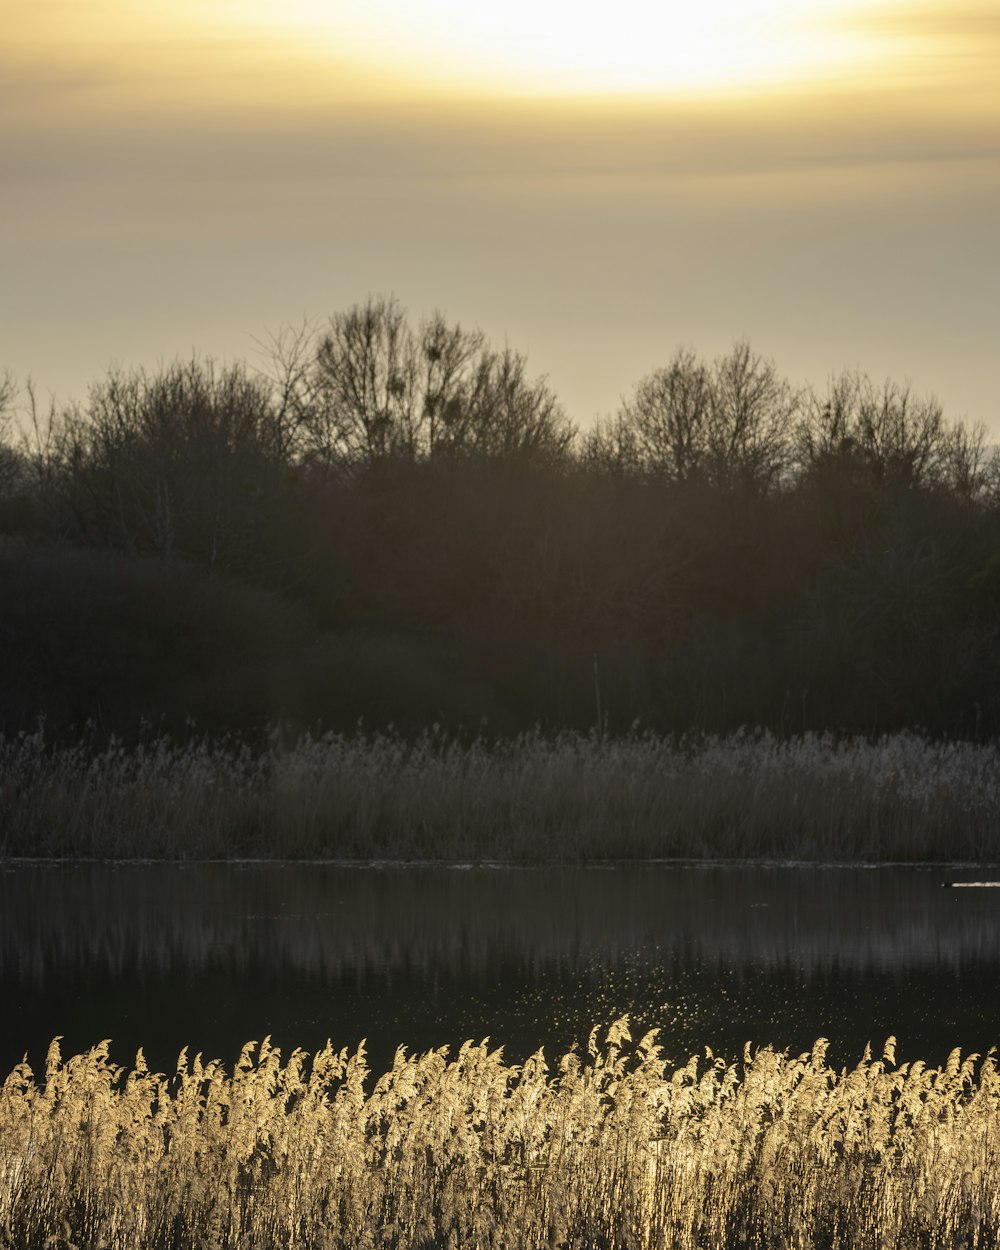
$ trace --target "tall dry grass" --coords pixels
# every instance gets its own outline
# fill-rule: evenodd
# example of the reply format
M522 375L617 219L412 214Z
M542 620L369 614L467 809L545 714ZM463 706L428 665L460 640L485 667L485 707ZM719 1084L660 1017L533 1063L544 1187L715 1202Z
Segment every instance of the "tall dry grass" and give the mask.
M259 754L225 741L200 741L182 747L162 738L128 750L117 741L101 749L49 745L42 732L0 739L0 853L10 856L380 858L524 860L668 857L771 858L834 861L1000 861L1000 751L997 744L936 743L908 733L872 741L812 734L785 740L760 731L679 743L640 733L609 740L569 733L548 737L537 732L497 743L463 744L431 732L412 743L390 734L286 738L276 729Z
M173 1076L148 1072L140 1051L130 1072L109 1063L107 1043L64 1062L53 1042L42 1080L21 1064L0 1091L0 1245L7 1250L84 1247L124 1250L275 1248L523 1250L533 1248L720 1250L742 1246L874 1250L910 1247L994 1247L1000 1225L1000 1083L994 1059L952 1054L943 1068L895 1063L891 1038L880 1060L867 1054L853 1070L834 1071L826 1064L824 1040L797 1058L765 1048L731 1065L709 1053L670 1070L652 1033L633 1046L623 1019L585 1056L571 1051L550 1068L540 1050L522 1066L505 1065L501 1051L468 1042L452 1060L441 1050L414 1057L398 1050L392 1069L371 1083L362 1051L293 1052L285 1063L268 1041L246 1046L231 1076L218 1064L182 1053Z

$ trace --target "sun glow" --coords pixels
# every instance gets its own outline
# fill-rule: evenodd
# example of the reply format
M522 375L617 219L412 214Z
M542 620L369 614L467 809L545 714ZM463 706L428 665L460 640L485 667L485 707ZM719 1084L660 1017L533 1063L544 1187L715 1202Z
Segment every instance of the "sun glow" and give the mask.
M488 4L457 0L294 0L243 0L231 15L242 23L301 35L342 55L393 71L413 81L432 80L439 85L534 94L613 92L640 93L689 93L799 83L804 79L828 78L857 67L877 54L877 46L851 27L848 18L859 6L842 0L619 0L505 0Z

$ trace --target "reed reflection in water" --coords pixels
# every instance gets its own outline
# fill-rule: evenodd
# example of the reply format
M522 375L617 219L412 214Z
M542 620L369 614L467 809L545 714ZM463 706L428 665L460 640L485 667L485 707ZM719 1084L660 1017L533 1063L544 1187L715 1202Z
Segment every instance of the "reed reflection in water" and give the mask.
M902 1051L934 1060L957 1044L982 1050L1000 1040L1000 1016L992 995L1000 965L1000 891L943 890L943 870L645 867L508 869L302 865L66 865L7 865L0 875L0 991L7 1006L0 1056L6 1071L27 1049L36 1061L53 1034L65 1034L67 1051L110 1036L122 1061L141 1043L153 1064L171 1066L184 1043L229 1060L246 1038L271 1033L279 1044L318 1047L327 1037L347 1046L367 1035L375 1066L390 1062L397 1043L423 1048L488 1035L506 1043L508 1058L521 1058L542 1039L556 1051L585 1038L592 1024L629 1012L645 1026L662 1028L667 1052L679 1059L704 1046L735 1056L745 1040L805 1050L820 1033L832 1037L835 1056L853 1062L867 1042L897 1033Z

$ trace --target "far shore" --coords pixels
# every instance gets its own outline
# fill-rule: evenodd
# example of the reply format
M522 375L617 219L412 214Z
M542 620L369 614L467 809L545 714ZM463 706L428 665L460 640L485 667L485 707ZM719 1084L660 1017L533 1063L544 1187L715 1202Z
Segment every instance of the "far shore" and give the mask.
M180 746L164 738L129 749L115 740L103 748L54 745L40 733L0 739L0 789L6 814L0 834L0 859L278 862L483 864L614 863L896 864L979 867L1000 864L1000 748L994 743L937 742L909 733L870 740L811 734L781 739L761 730L677 741L643 733L605 739L598 735L532 733L499 742L463 743L432 733L411 741L390 734L301 736L289 742L276 730L257 754L231 742L206 739Z

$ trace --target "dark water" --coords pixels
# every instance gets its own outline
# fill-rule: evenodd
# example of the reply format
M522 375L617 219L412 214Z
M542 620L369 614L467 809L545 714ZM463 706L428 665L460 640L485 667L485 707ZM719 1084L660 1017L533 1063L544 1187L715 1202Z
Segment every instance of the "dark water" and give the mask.
M659 867L532 869L276 866L3 866L0 870L0 1068L5 1073L26 1052L39 1063L52 1036L62 1033L67 1054L110 1037L113 1057L127 1063L141 1044L152 1066L171 1069L183 1044L231 1062L243 1042L270 1034L281 1047L355 1044L366 1036L373 1067L388 1064L398 1043L419 1049L489 1036L517 1061L543 1044L550 1057L626 1011L643 1028L660 1027L667 1055L679 1062L708 1044L717 1053L738 1058L745 1040L803 1051L820 1035L832 1039L831 1060L853 1064L869 1040L878 1048L890 1033L899 1037L899 1057L941 1062L953 1046L982 1052L1000 1041L1000 889L942 889L942 881L976 874L925 869L843 869Z

